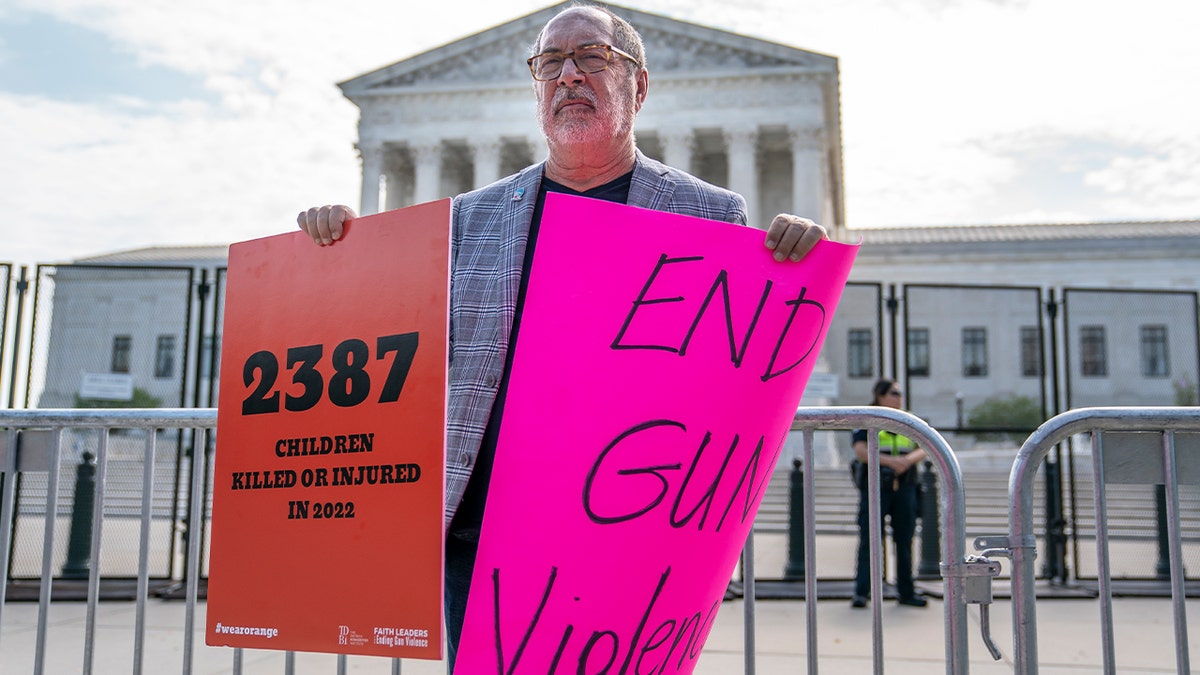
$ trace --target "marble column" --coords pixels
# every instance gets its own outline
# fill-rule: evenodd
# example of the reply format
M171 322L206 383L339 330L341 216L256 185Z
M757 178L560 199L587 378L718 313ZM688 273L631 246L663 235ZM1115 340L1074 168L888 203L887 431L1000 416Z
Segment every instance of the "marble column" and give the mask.
M663 162L669 166L686 171L691 172L692 158L694 153L695 143L694 133L690 128L681 130L671 130L663 132L660 136L663 152Z
M384 150L382 143L359 143L357 147L362 165L362 188L359 215L371 215L379 212L380 187L380 180L383 174Z
M474 187L479 188L494 182L501 177L500 159L501 151L500 139L491 137L472 140L470 144L473 156L474 174Z
M728 157L729 189L741 194L747 202L748 224L764 230L769 223L760 222L758 186L757 155L756 149L758 133L754 127L731 127L724 131Z
M400 207L400 188L399 179L395 167L386 165L383 174L383 179L380 183L380 187L381 193L380 197L381 205L381 210L389 210Z
M414 156L415 172L414 203L423 203L440 198L440 190L442 147L440 139L434 139L410 143L410 147Z
M822 170L825 147L824 131L819 128L789 128L793 159L793 194L792 207L795 214L825 224L824 197L826 193L824 175Z

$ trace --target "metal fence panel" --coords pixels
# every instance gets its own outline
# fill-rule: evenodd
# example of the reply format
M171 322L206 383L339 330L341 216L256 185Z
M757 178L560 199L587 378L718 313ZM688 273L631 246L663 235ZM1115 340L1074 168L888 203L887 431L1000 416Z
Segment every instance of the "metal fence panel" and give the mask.
M1043 415L1026 429L1015 429L1002 436L1016 435L1019 441L1046 418L1044 350L1045 338L1041 308L1041 290L1035 287L935 285L909 284L904 287L903 330L897 337L903 347L900 357L908 407L940 429L965 430L978 406L1021 398L1030 401ZM982 440L994 440L983 434Z
M971 565L965 554L965 497L961 472L953 451L939 433L918 417L904 411L878 407L842 407L838 408L801 408L797 412L791 429L805 431L803 462L812 466L812 432L816 430L838 430L865 428L868 432L868 482L872 593L872 638L873 672L884 673L882 606L882 573L883 547L880 504L878 430L887 430L907 436L925 449L941 480L942 488L939 493L939 515L942 523L941 552L945 626L945 668L947 673L962 674L969 673L966 610L969 600L969 579L980 567ZM809 673L817 673L818 666L816 602L819 598L815 575L805 576L805 591L807 615L806 628L808 645ZM813 504L805 503L805 569L816 570L815 520ZM754 673L753 629L754 621L753 585L746 590L747 654L746 673ZM806 495L813 495L812 472L806 472Z
M117 266L108 265L38 265L34 313L33 366L27 407L52 408L103 406L118 407L117 398L97 392L81 391L83 374L127 376L132 382L135 404L142 403L141 407L180 407L185 404L186 364L190 326L193 270L189 267Z
M1193 291L1088 289L1068 288L1063 293L1063 364L1067 407L1108 406L1155 406L1188 404L1180 395L1200 378L1200 335L1197 322L1197 293ZM1166 508L1164 491L1149 481L1107 487L1108 508L1125 516L1112 519L1110 537L1114 544L1110 572L1116 579L1164 579L1169 568L1160 532L1155 526ZM1097 487L1091 475L1093 467L1091 449L1085 441L1074 439L1068 441L1066 510L1076 579L1095 580L1102 573L1090 552L1097 514L1089 496ZM1178 493L1186 537L1195 537L1196 529L1188 524L1200 521L1200 488L1184 481ZM1108 447L1145 446L1145 442L1127 434L1109 439ZM1200 576L1200 551L1187 548L1185 568Z
M129 579L136 577L138 561L134 552L143 497L150 498L152 538L153 547L146 558L153 578L170 578L174 552L173 541L177 534L174 477L179 459L178 432L174 430L153 432L157 450L151 468L155 479L146 494L142 479L147 469L144 448L152 432L141 429L120 429L105 433L98 429L62 429L58 438L60 449L56 454L60 479L54 514L66 533L86 522L95 508L97 517L103 517L110 537L117 544L102 552L98 565L104 578ZM9 574L12 579L37 580L42 574L42 538L39 531L47 513L48 479L45 473L22 474L17 491L17 506L14 520ZM78 490L89 488L96 469L96 459L103 444L108 458L106 467L107 497L101 509L95 507L85 493L81 495ZM52 570L56 578L70 578L72 574L68 564L68 540L55 542Z
M125 527L105 516L116 486L109 481L110 467L133 449L117 450L113 442L127 429L141 430L142 476L140 504L132 516L136 536L134 544L109 536L107 549L120 548L120 554L134 559L137 606L134 633L133 673L142 673L142 651L146 629L146 602L149 596L151 537L156 517L152 497L158 440L161 429L198 429L201 437L215 426L216 410L40 410L0 411L3 441L0 445L0 471L3 475L3 488L0 492L0 521L8 522L18 514L16 479L42 476L45 485L40 528L28 521L30 533L41 540L40 579L29 588L36 590L39 606L36 634L32 642L32 673L46 672L50 646L50 604L56 593L86 594L87 613L81 672L91 673L95 650L97 604L101 596L106 534ZM79 494L97 507L89 514L78 514L67 523L55 507L59 494L71 484L63 469L63 457L70 449L68 432L91 429L99 433L89 485ZM184 580L186 588L186 624L183 636L184 672L190 672L195 635L194 625L198 592L198 574ZM194 570L200 547L198 530L187 541L187 557ZM7 528L0 528L0 555L8 556L15 541ZM0 611L5 610L10 578L6 570L0 577ZM198 452L188 471L194 478L204 474L203 454ZM190 503L202 503L203 491L198 480L190 481ZM74 573L57 575L60 564ZM67 551L65 563L61 552L64 540Z
M1116 673L1118 669L1113 637L1113 555L1108 517L1110 485L1164 481L1167 569L1172 601L1177 673L1190 673L1185 604L1185 548L1199 548L1195 540L1185 541L1182 526L1189 516L1180 509L1180 479L1194 481L1200 460L1195 441L1200 430L1200 407L1113 407L1074 409L1049 420L1025 441L1014 462L1010 478L1010 518L1008 547L1012 560L1013 619L1015 672L1022 675L1038 673L1038 659L1034 543L1036 535L1033 524L1034 479L1040 465L1057 444L1085 434L1089 441L1094 489L1092 498L1096 515L1094 542L1098 571L1104 673ZM1128 444L1128 436L1108 448L1113 432L1136 432L1150 439L1152 454ZM1185 434L1191 440L1178 442Z
M839 379L838 394L828 400L836 405L852 405L869 403L872 383L884 372L884 356L883 289L880 283L851 282L846 285L836 313L831 320L816 372L826 368Z
M149 555L154 524L162 515L156 512L152 495L159 441L180 436L167 430L197 430L197 447L203 447L216 422L216 410L158 410L59 410L0 411L0 470L3 474L0 518L12 517L17 504L13 476L44 481L46 503L55 503L57 494L71 489L70 465L62 459L72 451L71 437L90 431L96 433L95 486L92 492L96 505L85 547L87 562L79 585L86 584L87 624L81 672L91 672L97 637L97 602L106 589L104 554L115 547L136 558L136 618L131 641L133 672L161 672L173 666L142 663L148 627L147 599L153 594ZM805 436L803 461L812 462L814 432L856 428L885 429L907 435L926 447L944 485L938 505L945 532L941 543L943 578L946 673L968 673L966 606L973 577L979 571L965 556L964 497L959 467L951 449L936 431L910 413L885 408L802 408L797 414L792 428ZM35 530L42 543L41 578L48 582L64 562L61 546L70 547L69 524L53 509L46 508ZM31 642L33 673L46 672L52 649L51 600L61 597L67 586L62 582L34 584L39 601L37 634ZM197 658L195 644L202 574L186 573L174 580L185 603L181 672L191 673ZM191 455L187 479L189 508L198 520L207 521L207 501L212 489L203 478L210 473L208 453ZM142 454L140 508L119 490L112 471L124 454ZM746 674L756 672L754 574L752 562L748 570L744 645ZM805 578L807 618L809 672L818 672L816 604L819 595L814 574ZM886 661L882 648L882 596L876 580L873 609L873 672L883 672ZM111 538L120 525L106 515L114 500L130 510L137 544ZM183 570L200 570L205 546L201 528L187 531ZM814 508L810 496L806 505L804 532L808 569L816 569L817 555ZM4 613L9 577L0 573L0 622ZM239 672L244 659L243 650L232 650L233 672ZM7 554L13 541L0 529L0 555ZM874 492L873 524L879 523L879 492ZM883 544L875 527L871 544L878 554ZM337 657L337 672L346 672L346 657ZM17 458L17 437L28 443ZM295 660L289 653L286 672L293 672ZM813 474L807 474L808 494L812 495ZM393 661L392 673L400 673L400 661ZM880 476L874 471L871 479L877 484ZM877 442L870 451L878 457ZM747 559L753 561L752 547Z
M30 364L26 386L26 405L41 408L179 407L185 403L186 367L190 339L192 271L190 267L83 265L38 265L34 299ZM76 473L97 454L100 443L106 443L112 460L107 468L115 496L104 506L104 515L112 519L114 539L134 537L136 533L120 525L129 525L145 464L139 451L147 432L126 430L103 434L93 427L63 430L60 472L64 481L49 512L68 523L72 513L87 506L76 504L74 487ZM155 482L152 490L153 510L158 517L153 526L154 555L150 566L154 578L169 577L178 563L178 523L186 503L186 465L181 461L190 441L179 429L169 433L156 433ZM38 522L47 512L45 507L49 486L44 475L28 475L19 482L8 572L15 578L40 577ZM107 576L134 578L137 561L107 555L100 562ZM54 550L56 576L60 574L67 555L64 543ZM130 538L118 549L133 549Z
M1064 288L1063 311L1067 409L1097 406L1156 406L1185 404L1177 398L1177 387L1194 386L1200 377L1200 335L1198 325L1198 293L1193 291L1086 289Z

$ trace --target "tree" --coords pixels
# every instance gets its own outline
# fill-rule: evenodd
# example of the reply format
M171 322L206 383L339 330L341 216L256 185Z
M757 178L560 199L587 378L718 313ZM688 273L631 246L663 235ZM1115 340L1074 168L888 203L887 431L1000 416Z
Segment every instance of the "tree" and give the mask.
M1200 400L1200 395L1196 386L1185 373L1179 380L1173 382L1175 404L1181 406L1196 406Z
M153 396L144 389L135 386L131 400L125 401L88 398L83 398L75 393L74 400L75 408L157 408L162 406L162 399Z
M991 397L971 409L968 416L968 427L977 430L997 429L997 432L977 431L973 434L978 441L997 441L1006 439L1019 444L1045 420L1039 403L1028 396L1010 395L1003 397Z

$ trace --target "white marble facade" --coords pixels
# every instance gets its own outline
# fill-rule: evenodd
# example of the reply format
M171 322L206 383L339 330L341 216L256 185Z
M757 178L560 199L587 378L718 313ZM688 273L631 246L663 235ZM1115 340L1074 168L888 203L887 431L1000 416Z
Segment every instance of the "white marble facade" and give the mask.
M940 427L956 427L958 414L997 394L1059 397L1063 406L1171 404L1175 382L1200 380L1200 265L1200 221L1002 226L922 227L834 232L844 241L863 240L848 288L829 330L821 366L836 376L837 396L805 403L864 404L874 377L896 373L905 381L913 410ZM650 155L746 195L755 225L782 210L812 216L836 230L843 228L837 61L831 57L617 7L640 30L647 44L652 89L637 126L638 144ZM340 84L362 111L359 146L363 163L362 212L367 213L450 196L505 176L544 156L525 59L538 29L565 5L556 5ZM220 339L221 325L185 330L160 325L146 313L113 309L117 294L81 269L59 276L54 291L54 311L49 338L49 365L35 367L33 400L43 405L69 405L83 372L110 372L114 336L132 336L129 371L140 387L167 401L208 386L194 381L197 341ZM204 249L150 249L81 260L93 264L173 265L207 270L212 281L225 261L225 246ZM169 376L155 378L156 346L172 333L180 354ZM907 340L918 332L926 338L924 374L906 375ZM160 294L178 298L182 293L130 281L128 293L146 307L161 307ZM1103 369L1084 368L1085 330L1103 334ZM1027 369L1024 336L1038 327L1046 333L1040 367ZM966 332L985 338L983 369L966 372ZM205 316L221 315L213 293Z
M639 147L649 155L740 193L747 198L752 223L762 228L776 212L794 212L835 228L843 224L838 63L833 57L615 6L613 11L629 20L644 37L650 74L649 97L635 125ZM341 83L342 92L361 109L358 146L363 170L361 209L366 214L446 197L488 184L545 157L544 139L535 121L532 81L525 63L540 27L569 3L561 3Z

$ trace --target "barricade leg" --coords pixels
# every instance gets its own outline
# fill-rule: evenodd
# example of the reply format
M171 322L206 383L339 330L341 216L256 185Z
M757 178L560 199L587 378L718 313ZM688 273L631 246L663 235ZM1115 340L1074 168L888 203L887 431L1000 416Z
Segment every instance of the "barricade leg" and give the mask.
M1061 468L1058 462L1045 461L1045 478L1046 558L1041 571L1041 577L1060 583L1067 583L1067 574L1065 560L1065 548L1066 540L1064 530L1065 521L1063 515Z
M77 468L74 496L68 543L67 557L62 570L62 577L66 579L87 579L89 575L90 553L93 526L96 468L94 454L85 451ZM54 505L48 504L47 509L53 509Z
M793 469L790 475L790 493L788 536L788 557L784 572L784 579L788 581L804 581L805 575L804 508L804 497L802 461L797 457L793 462Z
M923 470L919 477L922 493L920 506L921 528L921 552L917 572L918 579L936 579L941 577L940 554L940 527L938 509L938 495L937 478L932 468L932 462L925 461Z

